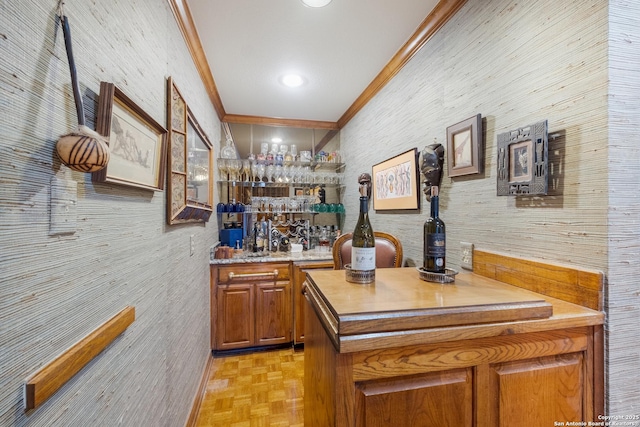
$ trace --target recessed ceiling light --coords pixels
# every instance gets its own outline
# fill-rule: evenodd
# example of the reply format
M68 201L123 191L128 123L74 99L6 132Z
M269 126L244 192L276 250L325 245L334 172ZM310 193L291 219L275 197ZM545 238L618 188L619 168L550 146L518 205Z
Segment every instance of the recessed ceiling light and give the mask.
M332 0L302 0L302 1L306 6L318 8L323 7L329 4Z
M272 143L280 143L282 142L282 138L278 137L273 137L271 140Z
M295 74L290 74L282 76L280 80L283 85L290 87L298 87L304 84L305 82L304 78L299 75Z

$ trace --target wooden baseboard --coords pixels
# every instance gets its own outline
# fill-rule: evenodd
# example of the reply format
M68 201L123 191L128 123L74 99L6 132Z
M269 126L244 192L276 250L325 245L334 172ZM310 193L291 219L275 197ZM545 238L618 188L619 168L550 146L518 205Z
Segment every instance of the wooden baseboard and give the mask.
M210 354L208 358L198 390L194 399L191 411L185 427L195 427L200 410L201 405L205 395L208 382L210 376L210 372L213 365L213 356Z

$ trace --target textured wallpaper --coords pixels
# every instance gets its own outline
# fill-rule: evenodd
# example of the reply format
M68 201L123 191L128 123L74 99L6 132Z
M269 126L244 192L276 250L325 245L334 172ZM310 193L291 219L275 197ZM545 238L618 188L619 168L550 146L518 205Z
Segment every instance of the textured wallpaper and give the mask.
M77 121L61 28L56 23L57 0L41 1L0 2L0 373L0 425L113 426L177 426L185 424L209 354L209 247L218 238L215 218L206 225L166 226L164 192L147 191L118 185L92 183L90 175L73 172L61 165L53 151L58 137L75 129ZM220 125L166 0L131 1L67 1L64 9L70 21L74 53L89 127L94 127L100 81L112 82L159 123L166 127L166 77L173 76L203 128L219 151ZM40 408L25 414L22 408L22 383L30 375L128 305L136 306L136 320L126 331ZM50 186L53 178L77 184L76 229L72 234L49 235ZM194 236L195 254L190 256L190 236Z
M638 367L640 360L636 338L639 314L638 267L634 265L639 255L638 196L639 151L638 50L640 12L633 2L577 1L543 1L527 2L471 0L419 51L401 72L358 114L341 130L341 151L349 160L346 170L347 191L344 198L347 211L345 231L351 231L357 219L358 202L356 181L358 173L371 171L373 165L417 146L418 151L435 141L446 145L446 128L479 113L483 115L485 168L482 174L450 178L445 171L440 197L440 215L447 227L447 266L459 269L461 258L460 242L470 242L483 249L604 270L608 278L608 401L610 414L625 414L640 410ZM549 191L547 196L497 197L496 192L496 171L497 135L547 119L549 127ZM422 265L422 226L429 213L429 204L421 194L422 210L418 211L370 212L373 229L394 233L403 242L406 265Z

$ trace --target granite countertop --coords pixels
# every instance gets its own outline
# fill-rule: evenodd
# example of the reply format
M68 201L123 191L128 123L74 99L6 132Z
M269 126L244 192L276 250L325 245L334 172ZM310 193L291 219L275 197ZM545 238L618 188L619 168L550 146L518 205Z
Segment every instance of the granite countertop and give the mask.
M284 262L295 261L331 260L333 259L331 251L323 252L314 250L295 253L289 252L273 252L269 253L265 256L256 256L252 253L243 253L235 255L231 258L225 259L214 259L212 253L210 260L210 265L218 265L242 263Z

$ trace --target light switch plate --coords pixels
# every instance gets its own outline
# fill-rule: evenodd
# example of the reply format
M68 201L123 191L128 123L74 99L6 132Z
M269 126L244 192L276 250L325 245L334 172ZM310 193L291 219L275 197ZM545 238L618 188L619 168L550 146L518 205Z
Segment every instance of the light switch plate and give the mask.
M51 180L50 205L50 226L49 235L66 234L71 234L76 232L77 228L77 182L72 180L67 180L54 177Z
M473 270L473 252L474 244L466 242L461 242L461 251L462 255L461 260L461 268L469 270Z

